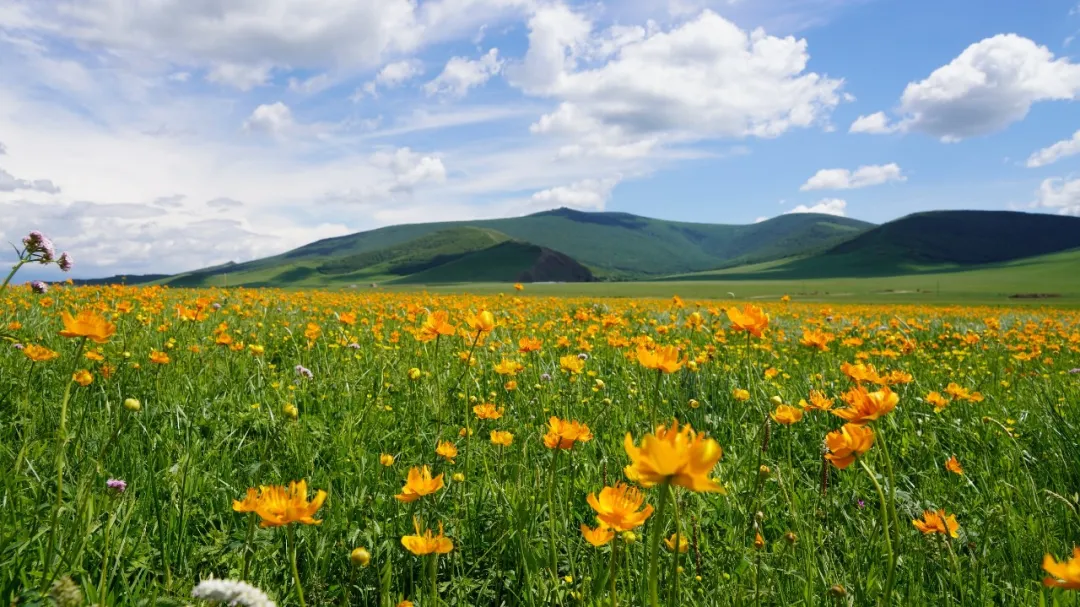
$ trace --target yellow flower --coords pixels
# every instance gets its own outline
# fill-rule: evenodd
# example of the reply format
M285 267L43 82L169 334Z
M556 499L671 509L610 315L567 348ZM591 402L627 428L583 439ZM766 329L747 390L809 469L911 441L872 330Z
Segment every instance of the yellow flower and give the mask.
M534 337L523 337L518 340L519 352L522 353L527 353L535 351L539 351L542 347L542 340Z
M417 534L402 537L401 542L404 547L416 556L422 556L434 553L439 554L445 554L453 551L453 544L451 540L445 537L442 522L439 523L439 533L435 537L430 529L426 530L421 534L420 524L418 520L414 518L414 527Z
M299 412L297 407L291 403L286 403L283 407L282 411L284 415L294 420L298 419Z
M93 377L91 373L87 370L83 369L78 371L73 374L72 380L76 383L83 387L90 385L93 381Z
M389 467L393 465L395 460L394 456L388 453L381 453L379 459L380 464L386 467Z
M600 491L599 498L594 494L588 494L587 502L597 514L598 521L604 525L616 531L630 531L644 524L654 510L650 504L640 510L645 498L640 491L623 483L620 483L614 487L606 487Z
M414 367L407 370L407 375L408 379L415 381L420 379L422 374L421 369Z
M580 526L581 533L586 541L595 547L599 547L608 543L614 538L614 532L609 528L602 524L594 529L582 523Z
M560 368L565 371L566 371L573 375L580 374L584 368L586 362L577 355L567 355L560 357Z
M1043 579L1043 585L1050 587L1058 587L1073 590L1080 590L1080 546L1073 548L1073 557L1068 561L1057 562L1055 558L1049 554L1045 554L1042 567L1050 576Z
M678 535L678 552L683 553L688 552L689 544L685 534L678 534L674 533L669 537L664 539L665 544L669 550L674 551L676 546L676 535Z
M828 411L832 406L834 401L828 398L822 393L816 390L811 390L810 395L810 402L808 403L804 400L800 400L800 406L806 409L814 409L824 411Z
M801 409L787 405L780 405L770 415L773 420L780 424L789 425L796 423L802 419L803 413Z
M402 600L395 606L398 607L414 607L414 603L412 601L406 600Z
M497 408L493 403L484 403L473 407L473 411L477 418L484 420L497 420L503 416L503 408Z
M455 482L462 482L465 480L465 476L462 472L457 472L452 475L452 480Z
M371 558L370 552L365 547L357 547L350 552L350 562L355 566L366 567L370 564Z
M443 477L443 473L433 478L428 466L423 466L422 470L416 467L412 467L409 472L407 478L406 483L400 494L395 495L395 499L407 503L415 501L421 497L427 495L432 494L444 487Z
M594 438L588 426L577 421L559 419L553 415L549 420L549 429L542 439L548 449L571 449L576 442L586 442Z
M932 391L925 397L925 401L933 406L935 413L940 413L949 404L949 400L936 391Z
M953 454L946 462L945 466L947 470L954 473L958 475L962 475L964 474L962 466Z
M469 316L466 320L467 324L473 332L491 332L495 327L495 319L492 313L486 309Z
M740 331L745 331L756 337L761 338L769 323L769 316L757 307L746 303L742 310L732 307L726 310L727 317L732 323L732 329Z
M874 442L874 433L869 427L848 423L840 429L829 433L825 439L825 444L828 450L824 457L839 469L846 469L857 457L866 453Z
M170 359L167 353L155 350L151 352L149 359L152 363L165 365L169 363Z
M863 424L876 420L892 411L900 397L887 386L883 386L880 391L868 392L865 387L859 386L844 394L843 399L848 404L848 408L832 410L832 413L853 424Z
M744 389L737 388L732 390L732 397L736 400L740 402L744 402L750 399L750 395L749 391Z
M832 334L819 330L810 330L804 329L800 343L804 346L809 347L824 352L829 350L828 344L836 337Z
M850 378L857 383L867 382L876 383L880 381L880 377L873 366L861 363L853 365L849 363L845 362L841 365L841 371Z
M674 346L659 347L654 349L649 349L642 346L637 349L636 356L639 363L644 367L651 370L657 370L668 374L673 373L681 369L684 363L678 360L678 349Z
M233 500L232 507L235 512L242 513L246 513L255 512L259 501L259 490L255 488L249 488L244 499L242 500Z
M33 344L28 344L23 350L23 354L29 358L32 362L44 362L56 359L60 356L59 353L44 347Z
M514 375L524 369L524 365L512 360L503 359L502 361L494 366L494 370L497 374L504 375Z
M124 408L130 411L137 412L141 410L141 405L140 401L134 398L128 398L123 401Z
M454 335L456 331L456 327L452 324L448 322L448 313L445 311L437 311L428 315L417 334L417 338L421 341L430 341L435 339L439 336L447 336Z
M516 291L520 291L524 290L524 285L520 283L516 283L512 286Z
M451 463L454 463L454 459L458 454L458 449L452 442L446 441L440 441L436 449L436 454L443 457Z
M289 486L275 486L261 487L255 512L262 519L260 527L276 527L296 523L311 525L321 524L322 520L316 520L311 517L320 509L327 496L325 491L319 490L312 501L307 500L307 485L305 480L290 482Z
M688 423L680 430L676 419L670 428L658 426L653 434L647 434L642 438L640 447L635 446L632 434L626 433L624 447L633 463L624 468L628 478L646 487L664 483L669 483L698 492L724 492L723 488L708 476L722 456L722 449L716 441L695 432Z
M492 444L507 447L511 445L513 439L513 435L507 431L492 430L490 434L490 440Z
M106 343L116 330L116 325L109 322L103 317L88 309L84 309L78 312L76 316L72 316L69 312L63 312L61 316L64 328L58 333L62 336L70 338L83 337L100 344Z
M934 533L947 534L953 538L959 537L957 531L959 526L954 515L947 515L944 510L930 511L928 510L924 512L922 519L913 519L912 522L915 527L924 534L930 534Z
M954 399L961 400L965 400L971 402L980 402L984 399L981 393L977 392L972 392L954 382L948 384L945 391Z

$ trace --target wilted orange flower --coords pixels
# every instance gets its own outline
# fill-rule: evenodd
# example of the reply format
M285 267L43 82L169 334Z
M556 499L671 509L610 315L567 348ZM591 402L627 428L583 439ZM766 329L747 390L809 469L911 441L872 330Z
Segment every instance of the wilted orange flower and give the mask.
M935 413L940 413L949 404L949 400L947 399L938 392L932 391L925 397L925 401L933 406Z
M507 447L511 445L513 439L513 435L507 431L492 430L490 434L490 440L492 444Z
M778 423L786 425L790 425L796 423L802 419L803 413L801 409L787 405L779 405L774 411L770 413L771 418Z
M83 369L78 371L73 374L72 380L79 385L83 387L90 385L93 381L93 377L91 373L87 370Z
M58 333L62 336L70 338L83 337L100 344L106 343L116 330L116 325L109 322L103 317L88 309L79 311L75 317L68 312L63 312L61 316L64 328Z
M573 375L580 374L584 368L586 362L577 355L567 355L560 357L560 368L565 371L566 371Z
M412 467L409 472L407 478L406 483L400 494L395 495L395 499L406 503L415 501L421 497L434 493L444 487L443 477L443 473L433 478L430 470L428 466L423 466L422 470L416 467Z
M824 457L839 469L846 469L857 457L866 453L871 447L874 441L874 432L868 427L851 423L847 423L841 429L828 433L825 439L825 444L828 451Z
M168 364L170 361L168 354L164 352L153 350L150 355L149 359L152 363L159 364Z
M422 556L434 553L439 554L445 554L453 551L453 545L452 541L444 536L444 530L441 521L439 524L439 532L437 536L429 529L422 533L418 519L414 518L414 523L415 535L406 536L402 537L401 542L403 546L413 554L417 556Z
M958 475L963 475L964 473L962 466L954 455L953 455L946 461L945 466L947 470L954 473Z
M60 356L58 353L45 347L34 344L28 344L23 350L24 355L34 362L44 362L56 359Z
M884 385L880 391L868 392L864 386L859 386L844 394L843 398L849 407L842 409L835 409L831 412L851 423L863 424L876 420L892 411L898 402L899 396L888 387Z
M497 409L495 405L491 403L484 403L473 407L473 411L477 418L484 420L496 420L502 417L504 409L500 408Z
M483 310L470 316L466 319L467 324L473 332L491 332L495 327L495 319L493 314L487 310Z
M722 456L722 449L716 441L695 432L688 423L680 429L676 419L670 427L657 426L655 432L642 437L640 447L635 446L632 435L627 433L624 440L624 447L633 462L624 469L627 477L645 487L651 487L658 484L669 483L698 492L724 492L723 487L710 478L710 473Z
M1059 562L1051 555L1045 553L1042 568L1051 575L1043 580L1044 585L1050 587L1058 587L1071 590L1080 590L1080 546L1073 548L1073 557L1068 561Z
M296 523L315 525L321 524L322 520L316 520L312 518L316 511L321 507L327 496L325 491L319 490L312 501L307 500L307 485L305 480L291 482L287 488L283 486L273 486L261 487L257 506L255 512L262 519L260 527L276 527Z
M614 538L614 532L602 523L597 527L594 530L583 523L580 526L581 533L586 541L595 547L599 547L608 543Z
M550 449L571 449L576 442L587 442L593 438L592 432L586 424L571 420L562 420L555 416L549 418L549 429L543 438L544 445Z
M458 449L452 442L446 441L440 441L436 449L436 454L445 458L451 463L454 463L454 459L458 454Z
M759 308L749 304L747 304L740 310L732 306L725 311L732 324L732 329L741 331L745 331L756 337L761 338L769 323L769 316Z
M606 487L601 490L598 498L596 494L590 493L587 497L587 502L597 514L597 518L600 523L616 531L622 532L632 530L644 524L653 512L653 506L647 505L641 510L645 497L639 490L620 482L614 487Z
M542 340L534 337L523 337L518 340L519 352L523 353L527 353L535 351L539 351L542 347Z
M924 534L930 534L934 533L947 534L953 538L959 537L957 531L959 527L954 514L947 514L944 510L930 511L928 510L923 513L922 519L913 519L912 522L915 527Z
M651 370L656 370L666 373L673 373L681 369L684 363L679 361L678 350L675 346L658 347L653 349L649 349L642 346L637 348L636 355L638 362L644 367Z

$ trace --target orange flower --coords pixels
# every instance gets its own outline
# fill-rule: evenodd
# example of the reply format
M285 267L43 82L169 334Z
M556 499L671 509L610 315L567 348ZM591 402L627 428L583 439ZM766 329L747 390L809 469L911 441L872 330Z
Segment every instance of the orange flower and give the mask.
M576 355L568 355L560 357L560 368L572 375L576 375L581 373L585 365L585 361Z
M758 307L747 304L740 310L732 306L725 311L732 324L732 329L747 332L755 337L762 337L769 323L769 316Z
M625 473L629 479L647 487L665 483L681 486L695 492L724 492L723 488L710 477L710 473L722 456L722 449L716 441L695 432L688 423L680 430L677 420L669 427L657 426L654 434L647 434L642 437L640 447L635 446L632 435L627 433L624 440L624 447L633 463L625 467Z
M492 430L490 434L490 440L492 444L504 447L508 447L512 444L513 436L510 432L504 431Z
M283 486L275 486L261 487L257 506L255 512L262 519L260 527L277 527L295 523L314 525L321 524L321 520L311 518L321 507L327 496L325 491L319 490L313 500L307 501L307 485L305 480L291 482L287 488Z
M520 283L516 283L512 286L516 291L520 291L524 290L524 285Z
M958 385L957 383L953 382L954 383L949 383L945 390L948 395L954 399L972 402L980 402L984 399L981 393L977 392L972 392L965 388Z
M1043 579L1043 585L1050 587L1058 587L1071 590L1080 590L1080 546L1073 548L1073 557L1067 562L1057 562L1055 558L1049 554L1045 554L1042 567L1050 576Z
M853 365L844 361L841 366L841 372L846 375L858 384L863 382L878 383L880 380L880 376L872 365L861 363Z
M540 350L542 346L542 340L534 337L524 337L518 340L519 352L523 353L527 353Z
M494 366L494 371L500 375L514 375L525 368L522 364L515 361L503 359L502 361Z
M155 350L150 353L149 359L152 363L164 365L170 363L170 359L167 353Z
M925 401L933 406L935 413L940 413L949 404L949 400L947 399L938 392L932 391L925 397Z
M58 333L62 336L70 338L83 337L100 344L106 343L116 330L116 325L109 322L103 317L88 309L80 310L74 318L69 312L63 312L61 316L64 328Z
M779 405L770 415L772 419L778 423L785 425L790 425L798 422L802 419L803 413L801 409L787 405Z
M840 429L829 433L825 439L825 444L828 450L824 457L839 469L846 469L857 457L867 453L874 441L874 432L868 427L851 423L847 423Z
M606 487L601 490L598 498L596 494L588 494L587 502L597 514L597 520L603 525L620 532L632 530L644 524L653 512L653 506L647 505L641 510L645 498L642 492L624 483L620 483L614 487Z
M354 313L341 313L338 317L339 322L346 325L351 326L355 325L357 318Z
M23 350L23 354L29 358L32 362L46 362L58 358L60 355L56 352L44 347L33 344L28 344Z
M962 466L953 454L945 464L945 468L949 471L958 475L963 475L964 473Z
M669 550L674 552L676 549L676 536L678 536L677 540L678 552L683 553L687 552L689 547L689 543L685 534L674 533L669 537L664 539L665 544Z
M599 547L608 543L614 538L614 532L602 523L597 527L593 529L582 523L580 529L584 539L594 547Z
M750 394L748 390L742 389L737 388L732 390L732 395L734 399L740 402L744 402L750 399Z
M446 459L451 463L454 463L454 459L458 454L458 449L452 442L446 441L440 441L436 449L436 454Z
M443 477L443 473L433 478L428 466L423 466L422 470L412 466L407 477L406 483L400 494L395 495L395 499L407 503L415 501L421 497L434 493L444 487Z
M497 420L503 416L503 408L497 408L493 403L484 403L473 407L473 411L477 418L484 420Z
M829 399L822 393L816 390L811 390L810 395L810 403L801 399L799 405L805 409L814 409L822 411L828 411L832 406L834 402L833 399Z
M90 385L93 381L93 377L91 373L87 370L83 369L78 371L73 374L72 380L76 383L83 387Z
M426 318L416 336L421 341L430 341L435 339L439 336L448 336L456 334L456 327L452 324L448 322L448 312L440 310L430 314Z
M930 511L924 511L922 519L913 519L912 522L915 527L924 534L931 534L935 533L946 534L953 538L959 537L957 531L959 526L954 515L947 515L944 510Z
M453 545L452 541L444 536L444 530L441 521L439 524L439 533L435 537L430 529L426 530L422 535L419 520L414 517L414 528L417 534L402 537L401 542L403 546L416 556L422 556L434 553L437 554L445 554L453 551Z
M824 352L829 350L828 344L836 337L832 334L819 330L810 330L804 329L800 343L805 346Z
M544 445L550 449L571 449L576 442L586 442L594 438L588 426L577 421L567 420L562 420L555 416L549 418L549 429L543 438Z
M258 506L259 500L259 490L255 488L249 488L244 499L242 500L233 500L232 507L235 512L242 513L248 513L255 512Z
M898 402L899 398L889 387L885 386L879 391L869 393L864 386L859 386L843 395L848 407L844 409L836 409L831 412L853 424L863 424L876 420L892 411Z
M496 324L494 316L489 310L482 310L479 312L469 316L466 320L467 324L473 332L489 332L493 330Z
M649 349L641 346L636 350L636 356L639 363L644 367L651 370L657 370L668 374L673 373L681 369L684 363L679 361L678 350L675 346L658 347L653 349Z

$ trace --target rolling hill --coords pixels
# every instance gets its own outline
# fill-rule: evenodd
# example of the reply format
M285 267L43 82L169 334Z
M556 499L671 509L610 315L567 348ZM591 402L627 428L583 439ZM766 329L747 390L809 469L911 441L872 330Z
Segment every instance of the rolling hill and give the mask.
M228 284L298 286L391 280L424 271L424 282L470 280L461 263L445 267L447 274L435 269L467 253L510 240L537 246L530 254L545 250L558 253L587 267L591 273L603 278L634 279L705 270L813 253L852 238L873 225L853 219L813 214L785 215L751 225L723 225L665 221L622 213L594 213L559 209L516 218L400 225L317 241L276 256L186 273L160 282L176 286L222 284L228 274Z

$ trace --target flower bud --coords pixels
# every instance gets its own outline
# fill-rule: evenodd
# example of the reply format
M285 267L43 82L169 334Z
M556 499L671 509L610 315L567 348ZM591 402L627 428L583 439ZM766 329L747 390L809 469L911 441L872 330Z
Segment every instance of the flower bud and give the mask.
M123 401L124 408L128 410L133 412L137 412L141 410L141 402L134 398L128 398Z
M356 547L350 554L350 561L355 566L366 567L370 564L371 556L368 550L363 547Z
M462 482L465 480L465 476L462 472L457 472L452 475L452 480L456 482Z

